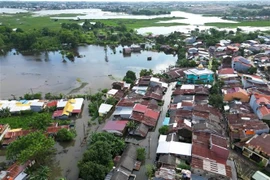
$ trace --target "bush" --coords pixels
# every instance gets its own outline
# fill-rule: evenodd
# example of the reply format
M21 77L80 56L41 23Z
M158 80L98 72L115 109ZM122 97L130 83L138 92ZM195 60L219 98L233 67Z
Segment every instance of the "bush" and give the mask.
M143 162L144 162L146 157L144 156L146 156L146 152L144 148L137 148L137 160Z
M68 129L62 128L64 129L60 129L57 133L56 138L57 141L69 141L73 140L73 139L75 136L75 132L67 130Z
M165 125L159 128L159 133L163 135L164 135L168 134L169 128L169 126Z

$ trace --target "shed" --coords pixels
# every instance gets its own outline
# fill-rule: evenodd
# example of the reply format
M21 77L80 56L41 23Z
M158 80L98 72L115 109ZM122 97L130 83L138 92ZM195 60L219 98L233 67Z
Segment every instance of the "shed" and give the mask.
M98 111L99 115L100 116L104 116L105 115L112 109L113 105L102 103L100 106Z
M126 124L129 122L127 121L111 121L113 120L107 122L102 130L107 132L110 133L111 133L122 136L125 130Z
M270 177L259 171L256 171L254 175L252 176L252 180L270 180Z

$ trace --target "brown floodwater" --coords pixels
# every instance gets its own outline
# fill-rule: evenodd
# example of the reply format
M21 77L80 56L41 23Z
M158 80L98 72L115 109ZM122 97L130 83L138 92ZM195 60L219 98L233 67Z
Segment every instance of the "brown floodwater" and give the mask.
M58 52L39 53L28 55L14 52L15 50L11 51L0 57L0 99L11 98L11 94L15 95L18 98L26 93L37 92L41 92L44 94L48 92L55 93L62 93L66 94L79 87L80 83L77 81L89 83L89 84L79 91L79 93L92 93L99 89L110 87L111 83L116 80L121 80L125 74L127 70L131 70L137 73L144 68L150 68L157 72L164 70L170 65L175 64L176 58L172 55L167 55L162 52L143 51L140 53L133 54L129 57L124 57L122 53L118 52L123 49L121 46L117 47L114 54L109 47L107 53L108 61L105 61L105 54L104 47L98 46L91 45L87 46L82 46L77 49L77 51L83 58L78 58L76 57L74 61L66 60L66 62L62 62L62 55ZM147 61L147 57L152 57L152 61Z
M129 57L124 57L122 53L122 47L120 46L115 49L115 55L114 51L108 48L107 53L108 58L105 62L105 52L104 47L99 46L90 45L77 48L77 52L83 57L74 59L74 61L66 60L66 62L62 62L62 55L58 52L53 52L33 54L21 54L13 50L0 57L0 99L5 99L12 98L11 94L17 97L22 96L26 93L37 92L41 92L44 94L48 92L59 94L60 93L66 94L79 87L81 82L89 83L83 88L76 93L94 93L99 89L110 88L112 81L121 80L125 74L127 70L135 71L138 76L141 69L153 69L155 73L164 70L170 65L174 65L177 58L172 55L167 55L162 52L143 51L140 53L133 54ZM78 180L79 172L77 165L87 147L83 140L86 133L94 132L98 128L98 124L87 128L87 124L91 117L88 114L88 102L85 102L84 108L81 117L75 120L75 127L77 135L73 142L65 143L55 143L56 153L50 164L52 170L50 179L57 179L64 177L68 180ZM4 151L0 151L0 161L5 161ZM147 57L152 57L152 61L147 61Z

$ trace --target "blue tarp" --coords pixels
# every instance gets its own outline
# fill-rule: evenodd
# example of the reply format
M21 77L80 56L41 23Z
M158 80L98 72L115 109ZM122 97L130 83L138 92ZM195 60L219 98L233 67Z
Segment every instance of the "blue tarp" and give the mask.
M163 125L169 125L170 119L169 117L165 117L163 123Z

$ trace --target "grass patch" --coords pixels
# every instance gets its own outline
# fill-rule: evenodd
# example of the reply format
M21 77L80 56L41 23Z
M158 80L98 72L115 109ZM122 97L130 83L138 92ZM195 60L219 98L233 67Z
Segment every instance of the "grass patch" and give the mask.
M216 22L212 23L205 23L206 26L215 26L219 28L235 28L240 26L244 26L259 27L265 27L270 26L270 21L265 21L267 20L263 21L264 20L260 21L245 21L237 23L214 23Z
M160 26L169 26L184 25L188 25L184 23L171 22L173 23L157 23L160 21L165 21L183 19L185 18L177 17L178 18L170 17L165 17L167 18L163 18L145 19L109 19L97 20L97 22L101 22L109 26L116 26L122 23L123 24L125 24L127 28L134 29L145 27ZM95 21L94 19L93 21Z
M4 118L0 118L0 124L9 124L12 130L13 129L19 128L26 129L30 129L29 124L33 119L39 115L38 113L29 113L31 114L20 115L16 115L9 117ZM51 113L43 113L45 117L46 116L51 117ZM51 122L53 122L52 119Z
M36 29L37 30L46 27L53 30L60 30L62 22L63 23L79 23L84 22L84 20L74 21L75 20L61 19L56 20L50 18L53 17L75 17L79 15L85 15L83 14L61 14L57 15L41 16L34 16L30 13L19 13L21 14L0 15L0 22L4 25L6 25L12 28L20 28L24 30L24 31ZM158 26L166 26L187 25L183 23L158 23L156 22L163 21L181 19L185 19L181 17L163 17L165 18L143 19L107 19L91 20L94 22L101 22L109 26L117 26L120 24L125 24L128 29L134 29L143 27Z

